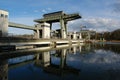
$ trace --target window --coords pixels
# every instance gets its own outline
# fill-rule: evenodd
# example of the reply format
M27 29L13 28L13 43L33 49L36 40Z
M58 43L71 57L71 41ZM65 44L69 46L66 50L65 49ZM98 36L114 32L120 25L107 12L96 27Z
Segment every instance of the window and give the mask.
M1 17L4 17L4 14L1 14Z

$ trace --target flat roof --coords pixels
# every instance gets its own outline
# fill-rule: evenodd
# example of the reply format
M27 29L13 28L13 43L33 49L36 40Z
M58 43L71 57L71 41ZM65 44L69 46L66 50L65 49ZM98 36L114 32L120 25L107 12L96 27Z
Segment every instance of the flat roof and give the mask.
M8 11L4 10L0 10L0 14L4 14L8 15L9 14Z
M46 14L43 15L43 18L34 20L36 22L41 23L45 22L50 23L59 22L61 18L62 18L67 21L69 21L77 19L82 18L79 14L80 13L68 14L67 14L62 11L57 11L59 12L55 12Z

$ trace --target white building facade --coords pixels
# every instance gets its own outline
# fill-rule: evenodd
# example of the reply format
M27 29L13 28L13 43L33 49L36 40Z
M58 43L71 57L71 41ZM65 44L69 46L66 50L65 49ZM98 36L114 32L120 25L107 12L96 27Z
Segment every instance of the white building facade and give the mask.
M4 37L8 35L8 19L9 13L8 12L4 10L0 10L0 36L3 36Z

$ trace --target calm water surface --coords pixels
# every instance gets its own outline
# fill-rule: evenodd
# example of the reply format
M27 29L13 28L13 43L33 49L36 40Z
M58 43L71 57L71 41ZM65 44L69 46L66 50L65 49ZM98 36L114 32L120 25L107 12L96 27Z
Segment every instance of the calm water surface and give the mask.
M120 44L118 43L110 43L104 44L100 43L98 44L89 44L75 45L73 46L60 49L52 50L48 51L40 52L37 51L32 54L27 53L27 56L26 54L18 57L0 57L0 80L120 80Z

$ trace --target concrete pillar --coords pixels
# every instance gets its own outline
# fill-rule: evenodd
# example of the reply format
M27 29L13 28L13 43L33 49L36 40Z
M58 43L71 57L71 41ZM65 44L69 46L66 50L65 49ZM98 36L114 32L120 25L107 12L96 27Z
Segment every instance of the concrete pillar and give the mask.
M0 11L0 36L3 36L4 37L8 35L8 17L9 13L7 11L1 10Z
M34 30L34 34L35 38L39 39L40 38L46 39L50 39L50 24L46 23L43 23L39 24L35 25L35 26L37 30Z
M0 60L0 80L8 80L8 61L6 60Z
M48 23L41 23L40 26L41 24L42 32L42 38L46 39L50 39L50 24Z
M62 39L65 39L67 37L65 28L65 24L63 19L60 19L61 31L61 35Z
M64 26L65 24L65 28L66 38L68 34L67 31L67 21L65 21Z

